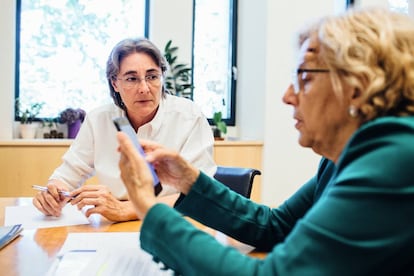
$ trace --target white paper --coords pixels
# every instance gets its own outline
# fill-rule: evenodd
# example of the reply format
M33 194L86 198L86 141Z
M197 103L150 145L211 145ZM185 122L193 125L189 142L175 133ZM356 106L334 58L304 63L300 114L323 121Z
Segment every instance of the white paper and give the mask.
M161 270L162 265L153 261L152 256L140 248L138 232L107 232L103 233L69 233L65 242L61 249L55 262L48 272L48 276L64 276L69 275L73 276L82 275L98 275L105 276L120 275L124 276L133 275L173 275L172 270Z
M64 208L62 209L62 213L60 217L46 216L38 210L31 204L30 205L20 206L7 206L5 209L5 221L4 225L22 224L23 228L28 229L44 228L74 225L88 224L90 223L88 219L84 214L84 211L77 210L77 206L69 204L66 204Z
M140 249L139 232L95 232L91 233L87 232L85 233L69 233L65 241L58 254L59 255L63 255L67 252L74 250L95 250L108 248L116 250L128 248L133 248Z

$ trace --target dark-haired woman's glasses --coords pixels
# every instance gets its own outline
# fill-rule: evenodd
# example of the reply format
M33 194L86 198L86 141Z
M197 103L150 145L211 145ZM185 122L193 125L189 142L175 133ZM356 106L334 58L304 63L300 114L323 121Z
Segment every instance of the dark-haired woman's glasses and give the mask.
M162 76L161 74L149 74L144 77L145 78L140 78L136 76L127 76L123 78L116 78L121 82L121 86L125 89L130 89L135 88L142 82L140 81L145 81L147 85L152 86L156 86L160 85Z

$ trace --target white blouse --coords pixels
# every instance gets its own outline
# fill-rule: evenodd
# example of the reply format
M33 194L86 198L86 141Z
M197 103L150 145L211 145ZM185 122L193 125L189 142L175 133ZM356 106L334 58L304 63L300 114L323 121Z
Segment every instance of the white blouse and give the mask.
M117 150L118 144L116 137L116 129L112 121L114 117L126 116L124 111L112 103L98 108L88 113L77 136L68 150L63 156L63 162L53 173L50 178L60 180L67 184L71 190L83 184L89 178L96 175L100 184L108 187L113 195L119 199L127 199L127 192L122 182L118 165L120 155ZM152 121L140 127L137 134L138 138L151 140L163 145L167 148L178 151L183 157L205 173L211 176L215 174L217 167L213 158L213 152L214 140L211 128L206 118L196 104L190 100L166 94L166 98L161 98L160 104L157 113ZM167 195L176 191L163 182L163 192L159 195Z

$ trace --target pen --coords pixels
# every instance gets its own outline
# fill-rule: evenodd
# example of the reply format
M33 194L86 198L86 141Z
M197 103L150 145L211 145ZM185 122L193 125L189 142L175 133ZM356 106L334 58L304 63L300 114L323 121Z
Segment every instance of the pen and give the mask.
M36 190L43 191L48 191L48 188L44 186L34 185L32 185L32 188ZM59 191L60 192L57 192L65 197L71 197L70 194L70 192L66 191Z

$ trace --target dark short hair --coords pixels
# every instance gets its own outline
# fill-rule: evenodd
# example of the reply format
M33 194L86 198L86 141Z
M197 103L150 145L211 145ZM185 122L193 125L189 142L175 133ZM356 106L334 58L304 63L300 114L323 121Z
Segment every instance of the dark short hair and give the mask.
M125 110L125 106L119 94L114 89L112 85L112 81L115 80L120 70L120 65L123 59L128 56L134 53L144 53L151 57L157 66L161 69L163 75L164 77L168 68L168 64L164 56L158 48L152 42L145 38L127 38L117 43L111 52L108 58L106 68L106 75L110 91L110 94L113 99L115 104L121 108ZM163 95L165 95L166 91L163 83L162 90Z

